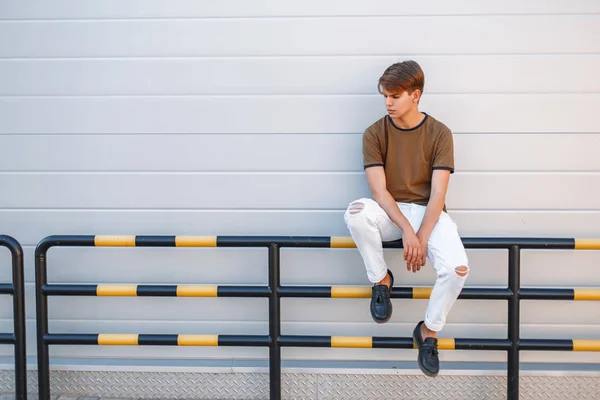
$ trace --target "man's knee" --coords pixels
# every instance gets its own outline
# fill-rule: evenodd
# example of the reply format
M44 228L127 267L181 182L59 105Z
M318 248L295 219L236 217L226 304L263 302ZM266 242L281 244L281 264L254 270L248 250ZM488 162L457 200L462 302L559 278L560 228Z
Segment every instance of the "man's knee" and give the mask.
M469 272L469 268L466 266L460 266L455 268L455 272L458 276L462 277L466 277L467 276Z
M350 204L347 211L351 215L355 215L359 213L363 210L364 210L364 203L360 201L357 201Z

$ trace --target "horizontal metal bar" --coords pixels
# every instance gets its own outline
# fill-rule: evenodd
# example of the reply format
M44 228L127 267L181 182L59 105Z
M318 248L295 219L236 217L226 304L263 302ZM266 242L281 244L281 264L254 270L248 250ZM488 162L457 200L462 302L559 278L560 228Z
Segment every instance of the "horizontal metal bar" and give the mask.
M574 289L565 289L543 288L521 288L519 292L521 300L574 300Z
M44 238L38 246L38 250L42 252L53 246L143 246L162 247L183 246L206 247L266 247L273 244L283 247L333 247L337 248L354 247L351 237L307 236L178 236L105 236L81 235L57 235ZM512 246L518 246L523 249L575 249L578 240L578 249L600 249L600 239L548 238L492 238L462 238L463 244L468 248L507 249ZM402 240L382 243L385 248L403 248Z
M306 336L284 335L280 337L280 345L288 347L328 347L351 348L384 348L413 349L415 346L412 338L408 337L366 337L344 336ZM512 343L507 339L474 339L462 338L458 339L448 338L440 338L438 341L438 349L443 350L508 350Z
M14 344L16 343L16 339L14 334L12 333L0 333L0 344Z
M44 338L44 342L49 345L120 345L143 346L151 345L182 346L248 346L261 347L268 346L271 342L270 337L266 335L199 335L177 334L68 334L61 333L57 334L47 334Z
M280 247L305 247L326 248L330 247L331 237L292 236L224 236L217 236L217 247L266 247L272 244L276 244Z
M0 283L0 294L14 295L14 288L13 284L9 283Z
M510 340L506 339L489 339L469 338L464 339L455 339L455 348L458 350L507 350L511 348L511 344Z
M283 286L279 288L280 297L315 298L370 298L371 294L371 286ZM508 299L512 296L512 292L507 288L464 288L459 296L460 299L497 300L504 300ZM391 293L391 298L418 299L424 299L429 298L432 288L393 287Z
M573 340L543 339L520 339L518 344L519 350L534 351L573 351Z
M77 285L49 284L43 286L42 290L45 295L62 296L130 296L177 297L267 297L271 294L269 288L265 286L218 286L186 285Z
M521 339L519 342L519 347L521 350L542 351L589 351L596 352L600 351L600 340L576 339Z

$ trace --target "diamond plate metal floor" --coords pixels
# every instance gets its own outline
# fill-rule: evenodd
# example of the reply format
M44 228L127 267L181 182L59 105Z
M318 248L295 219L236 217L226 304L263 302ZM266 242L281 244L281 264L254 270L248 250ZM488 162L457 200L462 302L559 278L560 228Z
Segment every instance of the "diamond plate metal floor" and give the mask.
M268 373L192 373L69 371L52 371L51 376L52 398L57 400L176 399L217 400L268 400ZM506 398L506 378L502 376L441 375L434 379L418 375L406 375L395 373L366 374L362 373L338 374L283 373L282 378L282 400L380 400L413 399L500 400ZM600 376L525 376L520 379L520 399L600 400ZM0 371L0 400L10 399L14 381L12 371ZM34 398L37 390L37 377L35 372L29 372L29 398Z

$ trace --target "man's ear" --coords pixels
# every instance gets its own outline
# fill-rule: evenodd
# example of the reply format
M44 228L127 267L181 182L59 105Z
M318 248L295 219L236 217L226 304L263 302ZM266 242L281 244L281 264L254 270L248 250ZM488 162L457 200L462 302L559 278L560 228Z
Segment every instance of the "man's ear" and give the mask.
M419 89L415 89L411 94L412 99L413 97L413 102L417 102L418 103L420 99L421 95L421 91Z

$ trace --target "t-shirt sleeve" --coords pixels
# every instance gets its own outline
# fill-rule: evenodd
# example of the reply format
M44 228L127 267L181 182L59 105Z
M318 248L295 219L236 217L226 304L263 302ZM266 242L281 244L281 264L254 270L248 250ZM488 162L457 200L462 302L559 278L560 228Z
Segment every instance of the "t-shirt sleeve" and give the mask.
M454 172L454 160L453 141L452 134L450 130L445 130L440 136L437 141L435 151L433 162L432 166L433 170L439 169L448 170L452 173Z
M363 144L362 148L363 152L363 161L364 169L375 166L384 166L382 147L379 140L378 136L374 130L368 129L363 135Z

